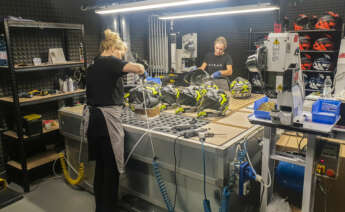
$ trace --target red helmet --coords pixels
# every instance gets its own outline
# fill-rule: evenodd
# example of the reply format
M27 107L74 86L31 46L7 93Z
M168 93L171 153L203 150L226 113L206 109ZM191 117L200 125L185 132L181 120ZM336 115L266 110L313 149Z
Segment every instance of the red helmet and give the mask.
M306 36L301 36L300 39L300 45L299 43L300 50L309 50L311 47L311 37L308 35L304 35Z
M300 14L296 19L295 23L294 24L294 30L297 31L303 30L307 28L309 20L308 16L307 16L304 14Z
M311 70L312 66L313 66L312 57L308 54L304 54L301 58L301 69L304 70Z
M319 51L326 51L333 50L334 48L334 44L332 40L331 39L330 40L331 36L330 36L325 35L327 36L320 38L316 40L313 46L313 49Z
M318 22L315 24L315 28L318 29L325 29L329 30L330 29L334 29L336 28L337 20L339 17L339 15L330 11L329 13L328 11L328 15L322 16L324 17L319 18Z

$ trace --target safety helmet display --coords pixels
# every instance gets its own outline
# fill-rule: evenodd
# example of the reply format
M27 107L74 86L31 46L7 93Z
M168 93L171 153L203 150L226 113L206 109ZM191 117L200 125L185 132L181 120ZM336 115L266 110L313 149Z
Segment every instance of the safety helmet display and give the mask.
M339 17L339 15L333 12L329 11L327 15L320 17L318 21L315 25L315 28L318 29L323 29L327 30L331 29L335 29L337 24L337 20Z
M312 61L312 57L308 54L304 54L301 58L301 69L304 70L311 70L313 64Z
M230 89L232 97L237 98L247 98L251 96L252 88L252 87L251 83L247 80L241 77L237 77L230 85Z
M331 63L332 64L330 55L326 54L325 54L320 57L315 59L313 63L313 67L315 70L322 71L329 71L331 67Z
M325 37L322 37L316 40L313 46L313 49L319 51L326 51L333 50L334 48L334 43L331 39L333 38L329 35L325 35Z
M300 14L296 19L294 25L294 30L297 31L303 30L307 29L309 20L308 16L304 14Z
M308 35L303 35L305 36L300 36L300 45L299 43L300 50L308 50L310 49L312 44L311 43L311 37Z

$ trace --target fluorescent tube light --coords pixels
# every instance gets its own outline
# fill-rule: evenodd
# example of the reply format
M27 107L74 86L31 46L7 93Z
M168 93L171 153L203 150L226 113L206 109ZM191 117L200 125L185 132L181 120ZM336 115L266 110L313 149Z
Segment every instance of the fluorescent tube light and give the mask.
M273 6L269 4L260 4L258 5L250 5L244 6L230 7L217 9L207 10L196 11L185 13L179 13L162 16L159 17L159 19L164 20L173 20L177 19L194 18L208 16L232 15L239 14L250 13L265 12L277 10L281 9L277 6Z
M108 14L119 13L130 12L148 10L153 9L164 8L182 6L197 4L201 4L206 3L218 1L224 1L222 0L146 0L144 1L134 2L132 3L120 4L101 9L95 11L96 13L101 14Z

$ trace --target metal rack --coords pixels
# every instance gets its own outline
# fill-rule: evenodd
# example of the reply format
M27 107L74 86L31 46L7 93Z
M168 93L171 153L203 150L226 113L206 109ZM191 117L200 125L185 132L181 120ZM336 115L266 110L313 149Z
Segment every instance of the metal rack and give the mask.
M291 31L300 34L311 33L315 34L320 33L328 33L335 34L336 36L336 40L337 46L341 46L340 45L341 38L344 36L344 24L341 25L341 30L337 29L322 30L318 29L305 30L295 31ZM300 52L301 54L305 53L314 54L324 54L324 53L333 55L333 57L336 57L339 51L339 47L335 50L327 51L306 50L301 50ZM304 70L303 73L308 74L324 74L331 75L335 76L336 72L334 71L326 71L308 70ZM317 91L321 91L321 89L308 89L306 88L305 90L306 94ZM332 60L332 62L336 64L337 62L337 58Z
M66 99L83 95L85 94L85 90L76 90L78 91L60 94L44 96L38 98L26 99L19 98L18 93L18 89L17 74L28 72L41 71L56 70L71 69L69 68L82 67L87 68L87 62L86 51L84 47L83 55L84 61L69 61L63 64L46 64L38 66L18 66L14 64L14 60L11 43L11 29L16 28L26 29L35 28L42 30L50 29L59 30L63 30L64 42L65 42L63 47L66 53L68 52L67 35L66 31L71 30L80 31L82 44L85 48L84 29L84 24L50 23L34 21L14 20L5 18L3 22L3 31L5 35L8 59L8 66L1 66L0 71L8 71L11 83L12 97L8 97L0 98L0 104L7 104L14 107L15 115L14 119L16 124L16 132L12 131L7 131L3 133L4 137L8 140L13 141L13 145L18 145L19 153L20 163L13 161L18 165L14 166L7 162L7 169L16 170L21 177L21 185L26 193L30 191L30 179L28 166L29 162L34 160L28 158L26 152L26 145L28 145L30 141L36 140L44 136L57 135L58 128L47 131L43 131L43 135L34 136L30 137L24 136L22 119L21 115L21 107ZM42 164L38 166L53 162L53 160L57 158L57 154L45 154L46 158ZM69 58L68 53L66 56L68 61Z

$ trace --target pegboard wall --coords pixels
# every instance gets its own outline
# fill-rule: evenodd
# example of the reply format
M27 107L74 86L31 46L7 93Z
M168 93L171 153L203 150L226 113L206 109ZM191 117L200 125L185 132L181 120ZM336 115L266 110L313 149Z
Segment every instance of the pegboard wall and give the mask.
M22 17L22 18L48 22L69 23L84 24L85 30L85 39L88 61L92 61L99 51L99 44L104 27L102 18L92 11L84 12L80 10L83 0L76 0L72 1L66 0L38 0L30 1L13 0L9 1L0 1L0 18L8 16ZM15 64L31 64L34 57L40 57L44 63L48 61L48 48L64 47L65 38L62 30L47 29L43 30L37 29L11 29L11 38L13 55ZM54 80L56 77L55 71L50 73L28 74L24 74L17 75L19 83L18 84L19 92L24 91L41 88L53 88ZM80 32L71 30L66 30L68 51L64 55L71 60L79 60L79 49L81 38ZM5 73L0 73L0 96L7 96L11 95L9 76Z

